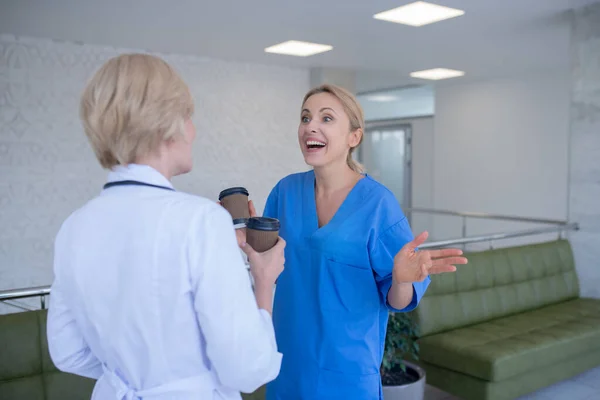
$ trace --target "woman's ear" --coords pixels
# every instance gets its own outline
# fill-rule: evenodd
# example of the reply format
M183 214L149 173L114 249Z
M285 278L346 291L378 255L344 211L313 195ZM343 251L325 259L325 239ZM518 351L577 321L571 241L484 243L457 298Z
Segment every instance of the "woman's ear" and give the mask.
M349 141L349 145L352 149L353 148L357 147L361 142L363 135L363 130L362 128L358 128L350 133Z

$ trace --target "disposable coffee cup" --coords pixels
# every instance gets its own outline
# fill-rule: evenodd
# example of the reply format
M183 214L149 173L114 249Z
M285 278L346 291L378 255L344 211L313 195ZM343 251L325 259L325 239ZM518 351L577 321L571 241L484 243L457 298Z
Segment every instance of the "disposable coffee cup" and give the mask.
M264 252L274 247L278 240L280 225L280 221L274 218L260 217L253 217L248 219L246 226L247 227L246 234L246 241L256 252Z
M247 189L243 187L233 187L221 191L219 195L219 200L224 208L231 214L233 220L233 224L237 227L245 226L250 216L248 207L249 193Z

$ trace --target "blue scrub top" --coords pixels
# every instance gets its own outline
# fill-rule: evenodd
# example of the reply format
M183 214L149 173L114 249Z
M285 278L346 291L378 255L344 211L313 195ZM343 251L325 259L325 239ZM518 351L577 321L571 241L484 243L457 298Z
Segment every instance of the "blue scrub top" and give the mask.
M431 280L413 284L413 298L411 304L403 310L395 310L387 303L387 295L392 283L393 260L398 251L414 237L396 198L388 189L367 175L356 184L329 223L319 229L315 198L315 177L313 171L288 176L278 183L267 200L264 215L280 219L281 223L280 235L287 241L285 270L279 277L275 294L273 316L278 348L283 354L281 371L277 379L267 386L267 400L330 400L334 399L355 400L382 400L380 369L382 359L389 311L404 312L415 309Z

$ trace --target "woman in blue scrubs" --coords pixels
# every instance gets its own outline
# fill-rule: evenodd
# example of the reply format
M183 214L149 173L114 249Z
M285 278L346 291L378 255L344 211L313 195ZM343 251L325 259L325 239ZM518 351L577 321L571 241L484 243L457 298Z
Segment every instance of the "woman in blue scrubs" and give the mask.
M279 182L268 197L264 215L281 220L280 235L287 241L285 270L279 278L275 295L273 317L279 351L284 355L279 377L267 386L267 400L354 400L382 400L380 369L383 354L388 312L406 312L416 308L430 281L429 274L455 271L454 265L467 263L460 250L414 251L428 237L426 232L414 239L409 225L396 198L388 189L365 174L351 156L362 140L364 127L363 112L356 99L344 89L329 84L310 90L303 102L298 133L299 144L306 162L313 170L288 176Z

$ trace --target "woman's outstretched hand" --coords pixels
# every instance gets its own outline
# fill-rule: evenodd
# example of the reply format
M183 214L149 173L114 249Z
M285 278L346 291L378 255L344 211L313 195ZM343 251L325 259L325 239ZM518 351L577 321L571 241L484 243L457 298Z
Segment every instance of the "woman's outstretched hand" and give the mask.
M257 253L248 243L244 243L240 246L247 256L250 264L250 271L254 279L256 287L268 287L270 291L284 268L285 260L285 254L284 250L286 246L286 242L283 238L279 237L277 242L273 248L262 253Z
M429 275L456 271L456 264L467 264L467 258L460 256L464 253L459 249L421 250L416 249L425 242L428 237L428 232L423 232L412 241L408 243L394 256L393 279L395 283L406 283L421 282Z

